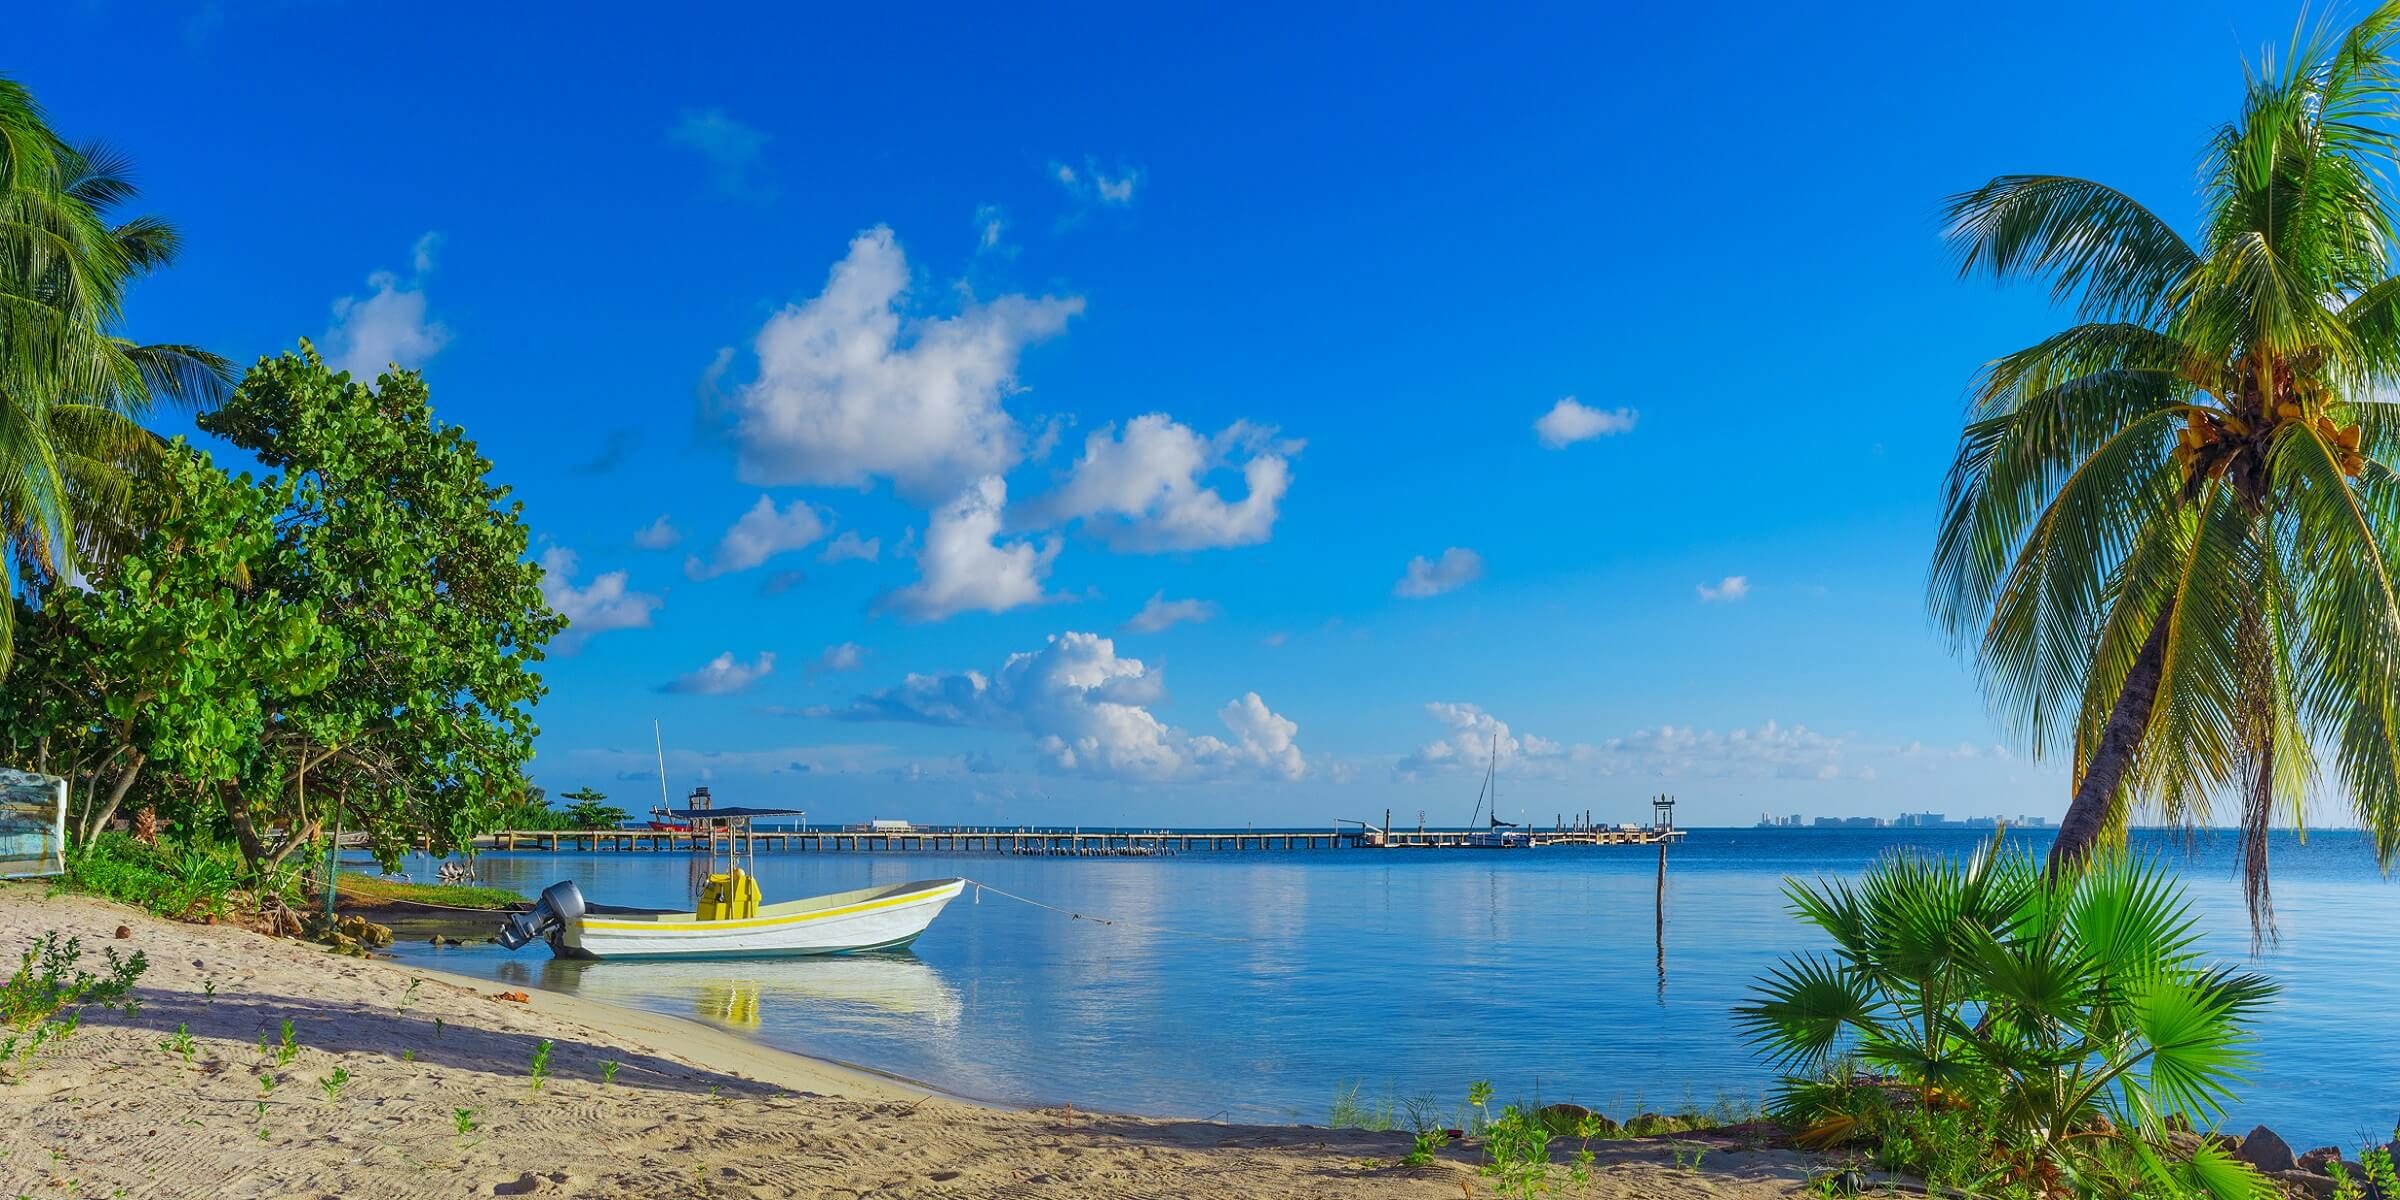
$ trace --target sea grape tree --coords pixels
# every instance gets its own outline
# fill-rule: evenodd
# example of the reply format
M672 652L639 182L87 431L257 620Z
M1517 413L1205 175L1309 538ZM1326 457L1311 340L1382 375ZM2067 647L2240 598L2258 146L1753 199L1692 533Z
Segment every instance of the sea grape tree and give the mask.
M249 772L272 714L327 684L341 659L341 636L319 622L314 601L282 593L259 577L277 553L276 522L292 501L288 483L230 477L181 443L166 447L129 501L128 514L142 535L94 577L44 580L16 598L17 664L0 695L0 740L13 759L69 779L75 789L71 807L77 844L87 843L116 814L137 783L174 780L173 794L204 803Z
M536 727L530 711L545 689L534 667L565 621L544 602L521 508L461 428L436 419L421 375L394 370L371 386L329 369L305 342L297 352L259 361L222 405L200 416L201 427L252 453L286 480L290 501L272 524L276 550L255 573L257 587L309 607L342 647L339 663L324 687L274 699L255 755L227 797L225 811L235 838L253 862L274 862L333 827L362 832L387 861L419 837L438 850L453 848L484 827L499 807L523 795Z

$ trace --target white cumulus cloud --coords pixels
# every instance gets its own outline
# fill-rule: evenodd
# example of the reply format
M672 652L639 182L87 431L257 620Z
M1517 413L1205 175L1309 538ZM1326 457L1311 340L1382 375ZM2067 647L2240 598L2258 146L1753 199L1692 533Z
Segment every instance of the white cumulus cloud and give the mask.
M1204 623L1217 615L1218 607L1212 602L1194 599L1166 600L1163 590L1154 594L1139 612L1123 624L1121 630L1147 633L1160 631L1182 622Z
M1701 600L1708 603L1737 602L1745 598L1750 592L1750 583L1746 576L1733 575L1723 578L1719 583L1696 585L1696 592Z
M1273 712L1254 690L1220 708L1219 717L1236 739L1230 745L1205 737L1196 740L1211 745L1217 758L1256 769L1267 776L1289 780L1301 778L1307 766L1297 743L1298 723Z
M1599 437L1632 431L1638 419L1638 411L1621 407L1612 411L1596 409L1579 403L1573 395L1561 399L1533 424L1542 445L1555 449Z
M372 273L367 280L369 295L340 297L332 305L333 319L323 339L325 360L334 369L348 372L357 380L372 380L394 365L404 369L418 369L449 342L451 334L445 325L430 319L422 279L431 272L440 236L429 232L418 239L411 251L413 274L406 279L386 269Z
M951 494L979 477L1008 469L1021 458L1023 434L1002 403L1015 388L1018 359L1026 347L1060 332L1083 307L1082 299L1007 295L985 303L970 301L953 317L905 318L901 307L910 282L906 257L889 228L878 227L856 237L818 296L770 317L755 339L758 376L727 399L741 479L754 484L856 486L887 477L906 495L921 501Z
M1481 577L1485 568L1481 556L1471 549L1450 546L1436 560L1417 555L1408 563L1403 576L1394 587L1394 595L1410 598L1429 597L1455 590Z
M756 504L726 530L712 556L706 562L696 555L686 561L686 573L698 580L757 567L780 553L801 549L817 541L826 532L821 516L805 502L796 499L779 510L770 496L761 495Z
M1210 439L1162 414L1151 413L1091 434L1067 478L1057 489L1025 504L1025 520L1034 526L1081 518L1115 549L1137 552L1164 552L1254 544L1268 540L1290 477L1288 457L1300 444L1275 440L1273 430L1238 422ZM1238 466L1247 490L1240 500L1231 500L1202 481L1212 473Z
M762 652L750 663L739 662L731 651L719 655L701 668L685 674L662 688L666 692L705 695L727 695L745 690L772 672L776 658L773 652Z
M936 621L967 611L998 612L1047 600L1042 584L1060 547L1055 537L1037 545L1029 540L999 543L1007 486L997 475L985 477L931 515L918 555L919 581L884 595L878 606L916 621Z
M1165 696L1162 674L1139 660L1119 657L1110 638L1091 633L1067 632L1051 637L1040 650L1011 655L997 671L933 675L911 674L895 687L864 695L827 715L850 721L892 721L998 730L1023 734L1046 767L1057 771L1123 782L1163 782L1234 778L1298 779L1307 769L1294 722L1272 711L1255 692L1246 693L1218 710L1227 735L1193 734L1166 724L1149 709Z
M662 514L651 523L636 531L633 536L634 544L640 548L654 550L670 549L682 540L682 533L673 524L669 516Z
M881 552L880 538L861 538L854 531L843 531L830 542L820 556L820 562L833 563L850 560L877 561Z
M588 637L610 630L649 627L652 613L663 603L658 596L630 590L628 572L620 570L603 573L579 589L572 583L580 565L577 553L564 547L551 547L538 560L545 573L540 589L548 606L569 620L569 627L553 644L563 653L574 653Z
M1558 742L1535 735L1515 733L1508 724L1475 704L1440 702L1425 704L1426 714L1450 730L1440 739L1426 744L1400 760L1398 770L1404 777L1414 777L1441 769L1470 768L1479 772L1496 761L1498 769L1506 773L1553 766L1577 756L1578 751L1589 754L1589 747L1572 750Z
M859 669L870 651L854 642L844 642L829 647L809 665L809 674L842 672Z

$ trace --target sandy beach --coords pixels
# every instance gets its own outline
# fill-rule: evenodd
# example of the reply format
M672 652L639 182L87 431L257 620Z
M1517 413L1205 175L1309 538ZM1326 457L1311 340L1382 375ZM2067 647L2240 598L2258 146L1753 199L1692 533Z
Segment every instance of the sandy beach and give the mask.
M544 992L500 999L489 984L383 961L360 960L226 926L183 925L84 897L45 898L39 884L0 887L0 949L14 953L48 930L149 957L133 1015L88 1009L81 1032L16 1070L0 1093L0 1195L97 1197L796 1196L819 1197L1451 1197L1490 1194L1465 1149L1433 1167L1400 1167L1407 1134L1139 1119L1056 1109L1017 1111L953 1101L928 1088L774 1050L720 1029ZM1747 1198L1798 1194L1807 1159L1697 1134L1683 1138L1601 1142L1593 1197L1686 1194ZM553 1042L545 1085L533 1089L528 1068L539 1042ZM1674 1164L1675 1145L1712 1147L1698 1172ZM279 1067L272 1045L290 1020L297 1050ZM168 1043L181 1025L192 1034L190 1061Z

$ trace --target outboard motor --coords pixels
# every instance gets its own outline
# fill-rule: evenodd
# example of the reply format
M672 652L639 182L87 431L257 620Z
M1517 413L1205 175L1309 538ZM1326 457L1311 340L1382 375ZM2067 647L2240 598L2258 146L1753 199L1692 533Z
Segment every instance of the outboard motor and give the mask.
M512 915L497 934L496 940L502 946L513 951L539 938L554 940L568 922L581 918L587 909L576 883L563 880L546 888L530 911Z

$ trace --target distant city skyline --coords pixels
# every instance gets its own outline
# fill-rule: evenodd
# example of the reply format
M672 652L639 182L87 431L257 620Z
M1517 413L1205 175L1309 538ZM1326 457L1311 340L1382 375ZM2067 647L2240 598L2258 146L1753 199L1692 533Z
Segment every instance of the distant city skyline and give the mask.
M1952 819L1939 812L1902 812L1891 819L1878 816L1844 816L1791 814L1784 817L1762 812L1755 828L1994 828L2004 825L2014 828L2049 828L2053 819L2042 815L1996 816L1968 816Z

